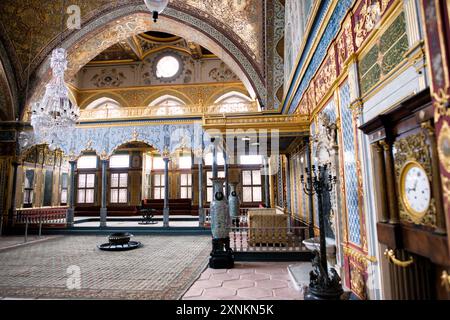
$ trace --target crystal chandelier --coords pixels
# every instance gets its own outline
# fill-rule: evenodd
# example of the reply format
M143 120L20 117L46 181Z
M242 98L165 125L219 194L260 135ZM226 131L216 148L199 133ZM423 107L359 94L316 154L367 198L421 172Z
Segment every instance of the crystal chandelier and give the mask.
M67 139L67 135L72 131L79 117L79 110L78 106L72 103L69 98L69 92L64 80L64 73L67 68L67 54L65 49L58 48L52 51L51 62L51 66L53 75L51 81L47 84L44 96L40 102L36 103L32 107L31 124L34 131L35 137L39 142L48 144L51 148L55 148Z
M144 0L145 3L147 7L153 14L154 23L155 22L157 22L158 17L161 12L167 7L169 0Z

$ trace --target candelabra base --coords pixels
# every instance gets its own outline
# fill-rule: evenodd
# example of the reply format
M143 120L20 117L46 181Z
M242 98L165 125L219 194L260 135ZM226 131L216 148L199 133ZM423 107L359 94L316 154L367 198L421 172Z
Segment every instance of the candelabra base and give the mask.
M212 242L213 250L212 248L211 256L209 262L209 267L213 269L230 269L234 267L234 258L233 251L230 247L230 238L223 238L221 239L213 239Z
M342 297L344 292L342 288L324 287L311 287L311 286L307 288L305 295L305 300L342 300Z
M328 271L329 270L324 270L320 262L320 255L318 251L315 251L315 257L312 262L313 269L310 273L310 283L307 292L305 296L305 300L340 300L344 292L341 283L341 279L334 268L330 268L331 276Z

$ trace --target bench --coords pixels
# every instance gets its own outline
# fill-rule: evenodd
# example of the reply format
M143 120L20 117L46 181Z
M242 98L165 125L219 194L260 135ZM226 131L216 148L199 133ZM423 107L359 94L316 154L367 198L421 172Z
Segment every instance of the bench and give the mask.
M29 225L35 225L39 227L39 238L42 233L42 226L46 225L54 227L66 227L67 215L67 207L63 207L61 208L44 208L22 209L17 209L16 213L14 217L14 224L17 225L25 224L25 242L27 242L28 231Z

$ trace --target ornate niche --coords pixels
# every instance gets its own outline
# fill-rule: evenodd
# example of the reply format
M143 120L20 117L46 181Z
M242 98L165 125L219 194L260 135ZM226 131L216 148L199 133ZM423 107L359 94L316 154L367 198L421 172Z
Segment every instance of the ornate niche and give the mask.
M431 157L429 149L429 145L426 134L422 131L397 140L394 144L394 151L395 171L398 189L398 194L399 214L401 222L412 223L418 225L435 228L436 226L436 212L435 199L431 197L429 205L425 213L419 216L413 215L407 210L401 184L403 174L407 166L411 164L416 164L424 169L428 180L431 182L432 178Z

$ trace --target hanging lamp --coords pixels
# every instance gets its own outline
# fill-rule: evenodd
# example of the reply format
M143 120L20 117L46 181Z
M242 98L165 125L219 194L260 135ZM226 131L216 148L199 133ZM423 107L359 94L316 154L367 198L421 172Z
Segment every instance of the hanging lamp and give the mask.
M147 7L153 14L153 19L156 23L159 16L159 14L163 12L163 10L167 7L169 0L144 0L145 3Z

